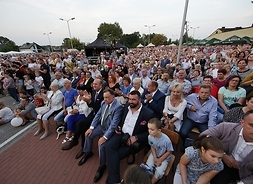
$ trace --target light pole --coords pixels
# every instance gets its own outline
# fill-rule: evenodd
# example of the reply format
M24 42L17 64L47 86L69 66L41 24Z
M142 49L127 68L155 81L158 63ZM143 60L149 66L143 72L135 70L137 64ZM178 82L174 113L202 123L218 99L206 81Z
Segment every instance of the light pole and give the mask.
M189 28L193 29L193 39L194 41L195 29L201 28L199 26L197 27L191 27Z
M50 39L49 35L53 33L51 32L47 33L43 33L43 35L47 35L49 43L50 43L51 52L53 52L53 51Z
M181 51L183 39L184 29L186 22L186 18L188 7L189 0L185 0L185 4L183 16L181 30L179 44L177 58L177 63L179 63L181 54Z
M154 27L156 25L147 26L149 25L144 25L144 26L149 28L149 41L148 45L150 42L150 31L151 27Z
M71 18L67 20L66 20L62 18L59 19L63 21L64 21L68 22L67 23L69 34L71 45L72 50L73 49L73 45L71 35L69 24L69 21L76 19L74 18L75 17Z

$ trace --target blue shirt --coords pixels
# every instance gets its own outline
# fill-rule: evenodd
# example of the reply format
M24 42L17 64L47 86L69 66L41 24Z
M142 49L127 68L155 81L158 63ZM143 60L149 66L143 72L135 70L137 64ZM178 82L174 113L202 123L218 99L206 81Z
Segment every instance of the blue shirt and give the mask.
M126 89L123 84L122 86L121 84L121 88L120 88L122 93L126 95L129 93L132 87L132 85L129 85Z
M78 95L77 90L72 88L71 89L70 91L66 91L63 93L65 100L65 107L70 107L75 101L75 97L79 96Z
M186 97L187 105L187 117L197 123L204 123L208 122L208 127L214 127L217 123L217 111L218 103L216 99L214 97L210 96L209 97L202 105L199 100L199 95L194 93ZM192 106L198 107L197 108L196 112L190 110L191 105Z
M157 81L158 85L158 89L162 92L167 96L169 93L169 88L171 83L169 82L171 81L168 81L164 83L162 79L158 79Z

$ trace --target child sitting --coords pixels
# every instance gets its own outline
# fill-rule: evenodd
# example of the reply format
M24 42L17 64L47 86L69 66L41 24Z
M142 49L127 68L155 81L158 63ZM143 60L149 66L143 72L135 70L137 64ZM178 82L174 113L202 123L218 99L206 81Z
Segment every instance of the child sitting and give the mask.
M164 174L168 164L171 156L170 155L173 150L173 147L170 138L165 134L161 132L162 127L162 123L159 119L155 118L152 118L148 123L148 129L149 133L148 140L149 144L151 147L151 153L148 158L146 162L146 164L141 164L140 166L147 170L147 171L150 175L154 175L152 177L151 183L153 184L155 183L160 179L161 179Z
M224 154L224 148L222 142L218 138L214 137L206 136L202 136L194 141L192 146L185 149L185 154L181 158L179 163L175 174L173 183L178 184L208 184L213 177L220 172L223 168L222 158Z

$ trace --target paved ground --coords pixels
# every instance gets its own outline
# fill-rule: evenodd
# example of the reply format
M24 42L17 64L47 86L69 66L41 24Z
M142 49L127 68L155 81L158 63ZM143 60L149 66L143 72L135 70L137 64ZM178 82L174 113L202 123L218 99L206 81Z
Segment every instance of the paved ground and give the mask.
M20 136L21 135L24 133L25 133L29 126L29 124L28 124L24 126L17 127L13 127L9 122L8 124L0 125L0 151L2 151L3 147L4 147L10 144L3 145L3 143L14 135L20 132ZM15 105L13 105L14 99L9 96L5 96L0 98L0 101L4 102L4 104L12 109L15 109Z

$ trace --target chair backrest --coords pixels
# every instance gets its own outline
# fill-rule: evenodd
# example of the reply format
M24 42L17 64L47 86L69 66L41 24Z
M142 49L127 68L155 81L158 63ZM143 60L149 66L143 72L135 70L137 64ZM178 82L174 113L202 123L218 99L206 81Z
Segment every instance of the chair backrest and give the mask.
M167 135L170 139L172 143L177 144L179 140L179 134L170 130L163 128L162 127L162 132Z
M172 154L171 153L171 157L168 164L164 174L166 176L168 176L171 169L173 165L175 158L176 157Z

